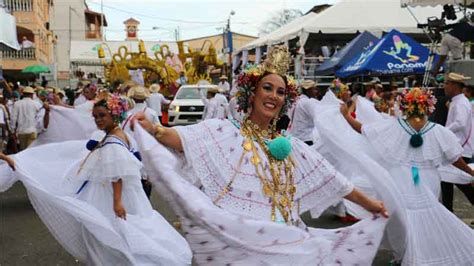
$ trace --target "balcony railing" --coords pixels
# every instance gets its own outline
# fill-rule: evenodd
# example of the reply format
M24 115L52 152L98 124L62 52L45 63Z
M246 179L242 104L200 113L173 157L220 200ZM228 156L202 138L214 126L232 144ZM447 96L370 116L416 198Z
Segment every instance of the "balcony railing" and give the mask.
M33 0L4 0L7 10L11 11L12 12L32 12L33 10Z
M18 51L14 50L8 50L0 51L2 56L3 60L36 60L36 49L34 48L26 48L28 49L23 49Z

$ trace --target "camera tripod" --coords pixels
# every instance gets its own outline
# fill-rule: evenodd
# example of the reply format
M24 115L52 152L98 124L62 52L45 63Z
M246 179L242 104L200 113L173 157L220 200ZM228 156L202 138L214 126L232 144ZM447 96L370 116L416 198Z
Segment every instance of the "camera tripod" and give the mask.
M431 43L429 49L429 56L426 62L426 65L422 83L422 88L427 88L432 77L432 73L431 70L433 66L434 60L436 56L436 48L439 42L440 41L436 38L432 38L434 39L431 39Z

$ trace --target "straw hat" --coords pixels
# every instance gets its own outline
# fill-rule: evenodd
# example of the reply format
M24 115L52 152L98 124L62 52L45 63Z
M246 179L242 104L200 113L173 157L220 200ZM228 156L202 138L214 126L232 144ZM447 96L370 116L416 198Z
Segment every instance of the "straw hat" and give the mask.
M374 77L373 79L367 82L364 82L363 85L368 86L366 85L371 85L375 86L376 84L380 84L381 82L379 78L378 77Z
M153 84L149 87L149 91L152 93L156 93L160 91L161 90L161 86L158 84Z
M133 99L142 100L149 98L150 94L148 90L145 87L141 86L134 86L128 91L127 96Z
M466 81L471 79L471 77L468 77L458 73L451 72L445 76L445 80L448 81L456 82L460 83L464 83Z
M303 80L301 83L301 88L305 90L310 89L316 87L317 83L315 81L311 80Z
M229 78L227 76L223 75L222 76L221 75L219 79L221 80L225 79L223 80L226 80Z
M59 88L54 87L56 88L54 88L55 94L60 94L64 96L66 95L64 90L63 90Z
M210 87L207 91L207 93L218 93L219 92L219 88L217 87Z
M23 88L23 93L27 93L34 94L35 92L33 88L29 86Z

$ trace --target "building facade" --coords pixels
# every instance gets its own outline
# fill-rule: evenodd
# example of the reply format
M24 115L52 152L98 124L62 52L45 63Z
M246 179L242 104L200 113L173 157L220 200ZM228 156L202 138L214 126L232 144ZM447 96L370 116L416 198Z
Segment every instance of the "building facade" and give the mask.
M196 38L185 40L183 39L184 45L196 51L200 51L201 50L206 49L206 42L209 41L214 47L220 58L225 61L227 59L223 58L224 52L224 48L225 34L217 34L215 35L207 36ZM257 37L238 33L232 32L232 36L233 50L237 50L252 41L258 38Z
M69 80L74 77L74 68L71 62L71 55L72 43L75 41L101 41L103 36L101 25L107 26L107 22L104 16L100 13L90 10L84 0L55 0L51 16L51 27L56 37L56 57L59 59L55 61L55 67L57 71L57 77L58 85L62 87L70 85Z
M54 37L50 28L50 11L52 7L52 0L4 0L5 7L16 18L17 34L18 40L23 49L18 50L9 49L1 51L1 64L3 69L3 73L6 78L15 80L22 78L21 70L28 66L37 64L44 65L51 65L54 60Z

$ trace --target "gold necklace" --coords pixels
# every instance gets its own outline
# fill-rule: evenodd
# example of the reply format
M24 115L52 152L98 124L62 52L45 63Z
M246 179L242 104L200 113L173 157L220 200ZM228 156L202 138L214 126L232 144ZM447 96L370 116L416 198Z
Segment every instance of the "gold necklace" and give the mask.
M262 184L262 188L263 194L271 199L271 217L272 221L276 221L276 209L278 209L286 224L293 224L292 211L294 200L294 196L296 192L296 188L293 175L294 163L290 156L286 159L281 161L277 160L271 155L265 142L265 136L277 137L278 135L273 131L262 130L248 119L242 123L241 132L245 139L243 144L244 152L252 152L251 162L255 167L256 173ZM257 143L264 152L268 160L271 179L266 175L266 171L259 154L255 143ZM284 172L284 180L282 180L281 172Z

